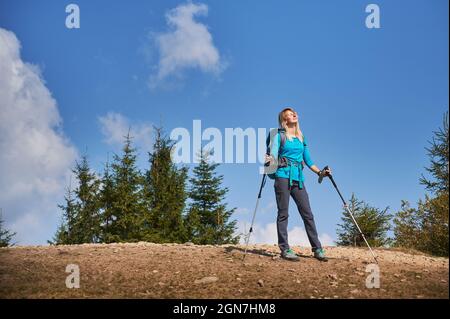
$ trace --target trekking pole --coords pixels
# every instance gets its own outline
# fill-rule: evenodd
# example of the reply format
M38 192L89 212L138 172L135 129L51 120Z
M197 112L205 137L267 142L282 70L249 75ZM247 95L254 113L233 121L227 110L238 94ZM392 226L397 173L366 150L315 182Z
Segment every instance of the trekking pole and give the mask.
M253 214L251 225L249 231L249 232L246 236L246 242L244 254L243 258L243 262L245 259L247 250L250 237L251 234L253 230L253 226L256 214L257 209L258 207L259 201L261 197L262 190L265 184L266 180L267 174L263 174L263 176L259 191L257 199L255 208Z
M374 253L366 239L364 234L361 230L354 216L348 207L348 206L340 192L331 174L326 175L329 177L333 185L337 191L341 199L344 204L344 207L348 213L349 213L359 232L364 240L370 251L376 263L378 264L378 261ZM319 178L319 183L321 183L324 176L322 174ZM323 170L327 170L329 166L325 166Z

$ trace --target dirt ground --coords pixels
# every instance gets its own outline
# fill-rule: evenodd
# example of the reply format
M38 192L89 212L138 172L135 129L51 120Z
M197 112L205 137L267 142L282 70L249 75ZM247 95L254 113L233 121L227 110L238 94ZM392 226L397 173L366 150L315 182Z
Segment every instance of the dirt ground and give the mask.
M243 262L244 245L200 246L189 244L177 244L130 243L124 244L98 244L63 246L32 246L0 248L0 298L217 298L307 298L329 298L333 299L354 298L449 298L449 258L437 258L418 253L383 249L375 250L379 260L379 288L366 288L366 279L370 274L368 268L372 262L370 252L364 248L324 247L330 259L327 263L312 258L309 247L293 248L301 257L299 262L287 261L279 258L278 247L271 245L251 245ZM66 288L66 277L72 274L65 272L68 264L74 264L79 267L80 288Z

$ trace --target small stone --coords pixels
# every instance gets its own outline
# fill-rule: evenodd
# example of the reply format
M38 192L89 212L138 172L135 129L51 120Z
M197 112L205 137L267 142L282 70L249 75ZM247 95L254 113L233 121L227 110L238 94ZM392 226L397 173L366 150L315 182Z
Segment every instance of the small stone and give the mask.
M394 277L399 278L400 276L400 274L396 273L395 272Z
M156 270L153 270L153 273L158 273L160 271Z
M218 277L210 276L208 277L204 277L201 279L196 280L195 279L194 284L205 284L212 283L218 281Z
M348 284L349 287L356 287L356 285L354 284Z
M333 298L339 298L339 296L338 295L334 295Z
M447 281L443 279L440 281L443 283L447 283Z
M421 279L421 276L419 275L414 276L418 279Z
M236 279L237 281L241 281L241 278L237 277Z
M328 274L328 277L332 279L337 280L338 279L336 274Z
M297 279L296 282L298 284L302 283L301 282L301 281Z
M260 287L264 287L264 282L261 278L260 280L257 281L259 282L257 282Z
M286 271L292 272L296 272L296 270L294 269L289 269Z
M357 294L361 291L359 289L355 289L349 292L352 294Z

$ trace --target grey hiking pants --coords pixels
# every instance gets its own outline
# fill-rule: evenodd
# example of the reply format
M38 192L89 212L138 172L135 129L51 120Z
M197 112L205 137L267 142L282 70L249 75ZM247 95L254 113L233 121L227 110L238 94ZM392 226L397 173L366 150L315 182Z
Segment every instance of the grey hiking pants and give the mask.
M310 207L309 198L305 187L305 183L303 181L303 187L300 189L297 181L293 181L293 184L289 190L289 179L276 177L275 180L274 185L278 211L277 222L278 245L282 252L283 250L289 249L288 238L288 218L289 198L292 196L296 204L304 223L307 236L312 247L313 253L317 248L322 248L318 236L312 211Z

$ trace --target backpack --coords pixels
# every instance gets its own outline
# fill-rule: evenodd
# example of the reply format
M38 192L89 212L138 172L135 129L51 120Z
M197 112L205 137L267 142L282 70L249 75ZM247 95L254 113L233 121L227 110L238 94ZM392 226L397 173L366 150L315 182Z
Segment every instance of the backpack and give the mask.
M278 151L278 154L280 154L283 147L285 143L286 139L285 129L283 128L278 128L276 129L271 129L268 136L267 135L266 144L266 155L270 155L270 154L272 143L274 139L279 132L280 135L280 143ZM277 167L265 166L265 170L270 172L265 174L271 179L275 179L275 175L276 169L281 166L277 164ZM279 155L278 162L279 164L280 157Z
M280 135L280 143L278 151L278 154L280 154L283 147L286 141L286 133L284 128L279 128L275 129L271 129L268 136L266 140L266 154L270 156L270 152L273 140L278 132ZM275 167L271 166L265 166L266 175L271 179L275 179L275 175L276 171L279 167L284 167L288 166L286 159L286 158L278 156L278 158L276 163L277 165ZM304 137L303 139L303 143L304 147L306 146L305 139ZM302 164L302 168L303 170L303 166Z

